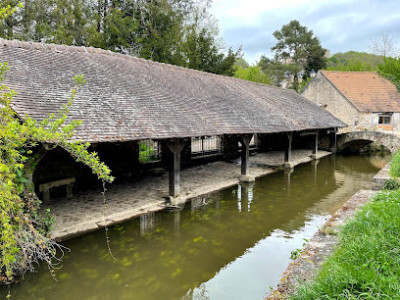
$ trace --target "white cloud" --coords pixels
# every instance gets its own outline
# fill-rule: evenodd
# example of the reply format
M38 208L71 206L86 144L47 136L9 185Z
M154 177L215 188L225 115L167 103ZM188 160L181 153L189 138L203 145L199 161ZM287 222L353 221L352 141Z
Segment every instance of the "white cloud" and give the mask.
M316 36L320 38L322 45L331 50L332 53L352 50L359 51L366 51L370 40L383 32L393 33L395 43L400 39L399 33L400 29L400 0L324 0L320 1L310 0L246 0L215 0L211 11L218 20L221 33L226 45L236 48L242 45L245 53L245 57L250 63L254 63L263 54L271 55L270 49L276 41L272 35L274 31L280 29L285 24L296 18L302 24L313 30Z

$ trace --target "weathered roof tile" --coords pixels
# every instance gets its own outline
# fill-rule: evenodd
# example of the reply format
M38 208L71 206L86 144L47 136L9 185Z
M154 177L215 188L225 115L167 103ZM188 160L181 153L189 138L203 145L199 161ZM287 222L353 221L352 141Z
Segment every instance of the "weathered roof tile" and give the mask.
M57 112L68 99L74 83L71 78L76 75L83 74L88 83L80 88L70 112L70 119L83 120L82 124L76 131L76 138L90 142L146 139L147 138L161 139L165 138L228 134L267 133L341 127L346 125L324 110L293 91L266 85L144 60L99 49L65 46L45 45L33 43L30 48L18 48L9 41L0 39L0 60L9 62L10 70L7 75L6 84L17 92L13 102L13 108L22 118L26 113L36 120L42 120L50 112Z
M347 99L355 105L360 112L400 112L400 94L397 90L396 86L386 79L373 72L354 72L332 71L322 71L322 73Z

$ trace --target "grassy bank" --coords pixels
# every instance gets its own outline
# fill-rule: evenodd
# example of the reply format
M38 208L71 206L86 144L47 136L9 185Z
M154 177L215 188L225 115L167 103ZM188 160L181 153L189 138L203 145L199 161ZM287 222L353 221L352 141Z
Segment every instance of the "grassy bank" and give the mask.
M297 294L290 299L400 299L400 190L383 191L375 197L372 202L363 207L356 215L354 219L347 223L339 234L339 243L334 253L322 266L314 282L300 287Z
M400 190L383 192L379 194L357 214L355 218L346 225L340 233L340 242L334 253L322 267L314 283L300 287L298 294L290 299L400 299Z

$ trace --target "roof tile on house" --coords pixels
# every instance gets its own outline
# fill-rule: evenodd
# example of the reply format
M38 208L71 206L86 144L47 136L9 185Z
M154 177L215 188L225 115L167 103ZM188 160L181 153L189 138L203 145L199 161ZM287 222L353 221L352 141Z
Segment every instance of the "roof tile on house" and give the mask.
M395 85L388 80L380 76L374 72L354 72L332 71L322 71L323 75L361 112L400 112L400 94Z
M68 99L74 83L71 77L83 73L88 83L79 89L70 112L70 118L84 121L76 131L75 137L87 142L124 141L150 138L155 139L176 138L209 135L282 132L339 127L345 127L344 123L308 100L292 91L270 86L154 62L99 49L12 41L0 39L0 61L7 61L10 67L5 83L17 92L13 102L13 108L22 119L27 113L34 119L41 120L51 113L57 112Z

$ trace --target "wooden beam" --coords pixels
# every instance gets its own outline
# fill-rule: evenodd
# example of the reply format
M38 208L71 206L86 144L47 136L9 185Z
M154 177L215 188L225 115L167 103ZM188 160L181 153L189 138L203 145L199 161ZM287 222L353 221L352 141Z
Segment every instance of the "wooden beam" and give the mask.
M316 131L310 131L302 132L301 131L300 136L305 136L314 135L318 134L318 130Z
M180 179L181 157L181 152L184 146L184 140L182 139L174 139L172 140L167 140L166 143L167 146L173 155L172 164L170 171L169 182L169 192L170 196L175 197L179 196L180 190Z

